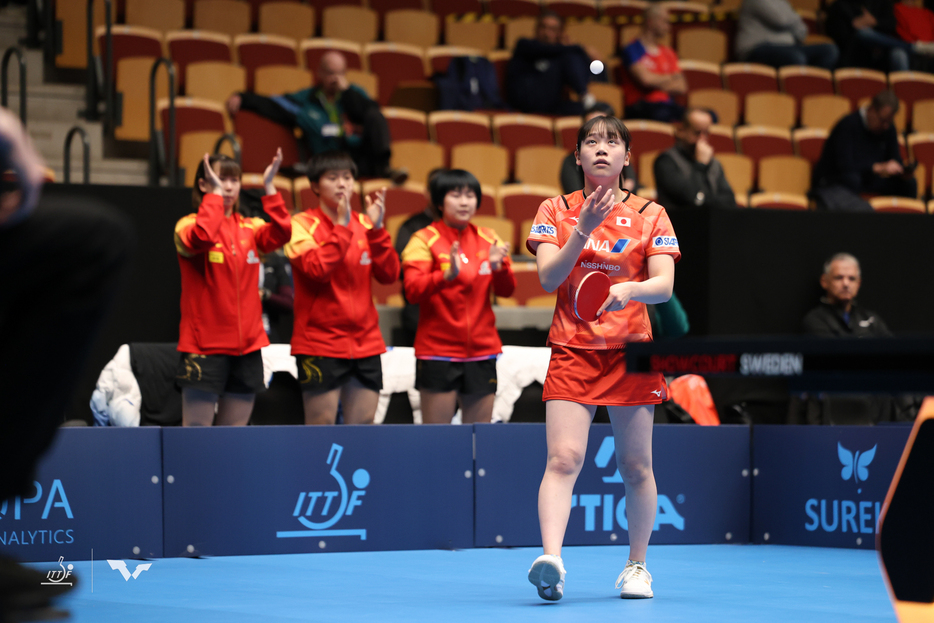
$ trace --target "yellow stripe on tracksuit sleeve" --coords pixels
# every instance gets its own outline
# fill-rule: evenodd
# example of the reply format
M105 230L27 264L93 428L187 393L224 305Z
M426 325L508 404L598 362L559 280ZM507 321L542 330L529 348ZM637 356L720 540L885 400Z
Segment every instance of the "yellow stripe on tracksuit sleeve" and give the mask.
M284 247L284 251L286 255L290 260L299 257L310 249L319 247L313 236L314 232L317 228L319 221L317 218L312 218L310 223L306 223L304 218L294 217L292 221L292 233L291 240Z

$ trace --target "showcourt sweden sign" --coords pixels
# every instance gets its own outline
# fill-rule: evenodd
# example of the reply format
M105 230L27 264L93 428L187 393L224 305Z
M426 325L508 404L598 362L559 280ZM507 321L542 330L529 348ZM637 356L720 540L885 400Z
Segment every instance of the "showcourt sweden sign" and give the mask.
M336 482L337 490L321 491L299 492L292 516L307 529L291 531L277 531L276 538L293 538L327 536L357 536L364 542L367 537L367 529L332 529L344 516L352 516L354 508L362 506L362 500L370 480L369 472L361 467L352 474L351 481L355 489L350 492L344 478L338 470L338 465L344 448L336 443L332 443L326 462L330 466L329 473Z

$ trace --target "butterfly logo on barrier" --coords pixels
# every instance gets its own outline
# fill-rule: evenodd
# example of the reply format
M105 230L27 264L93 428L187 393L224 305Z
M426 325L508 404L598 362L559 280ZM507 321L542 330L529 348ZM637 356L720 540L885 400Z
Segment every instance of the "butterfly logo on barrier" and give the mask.
M873 460L876 452L877 445L866 451L861 453L857 450L855 453L845 448L838 442L837 450L839 459L843 466L841 472L841 476L843 480L849 480L852 476L856 483L862 481L866 481L869 475L868 466Z

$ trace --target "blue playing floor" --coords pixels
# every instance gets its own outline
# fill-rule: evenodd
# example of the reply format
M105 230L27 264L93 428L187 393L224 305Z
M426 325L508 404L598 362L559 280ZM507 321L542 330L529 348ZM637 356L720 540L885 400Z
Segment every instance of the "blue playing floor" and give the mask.
M619 600L614 583L625 562L627 547L568 547L563 554L568 573L564 599L557 603L542 602L526 578L527 568L540 551L534 548L251 556L198 559L175 558L125 562L131 574L142 561L153 565L127 581L103 559L90 561L73 563L81 584L60 606L72 610L72 622L117 622L228 623L306 621L437 621L443 623L467 621L534 621L733 622L806 623L896 621L874 551L745 545L650 546L648 567L654 578L655 599L638 601ZM32 564L35 569L51 569L54 565Z

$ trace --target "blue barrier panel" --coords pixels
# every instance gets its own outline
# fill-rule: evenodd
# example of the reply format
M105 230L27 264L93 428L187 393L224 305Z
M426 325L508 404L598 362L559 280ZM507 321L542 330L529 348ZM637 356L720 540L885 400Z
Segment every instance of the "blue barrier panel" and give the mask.
M163 456L166 478L164 502L166 556L270 554L328 551L358 551L471 547L473 542L473 488L472 427L466 426L384 426L202 428L198 429L163 429Z
M782 544L873 549L875 545L875 530L879 513L910 432L910 426L835 426L831 427L762 425L753 428L754 469L753 488L753 540L758 543L768 542Z
M89 560L93 549L93 558L159 557L163 556L161 433L160 428L66 428L59 430L52 447L38 465L33 495L22 499L16 498L0 503L0 549L24 561Z
M749 428L744 426L703 427L682 425L659 425L654 428L653 457L659 500L653 543L703 543L748 542L751 486ZM532 546L541 544L537 512L537 495L545 464L546 453L544 425L538 424L476 425L476 546ZM611 426L592 425L585 461L574 491L573 506L565 540L568 545L628 543L627 524L624 509L625 489L616 467Z

